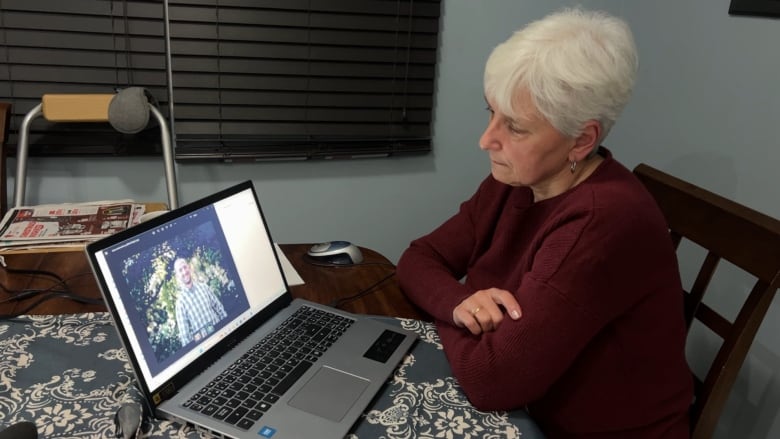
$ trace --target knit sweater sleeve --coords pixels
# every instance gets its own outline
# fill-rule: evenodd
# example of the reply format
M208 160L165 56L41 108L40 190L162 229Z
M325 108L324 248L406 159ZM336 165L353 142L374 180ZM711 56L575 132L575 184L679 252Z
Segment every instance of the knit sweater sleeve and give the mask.
M542 245L536 253L531 270L523 275L519 287L514 292L524 315L518 320L504 319L495 331L476 336L452 325L437 324L437 328L452 370L472 403L481 410L508 410L524 406L542 397L572 363L579 353L605 323L607 316L592 313L578 299L570 294L570 280L564 279L569 268L561 264L576 263L581 258L571 253L584 249L578 243L581 232L592 219L587 215L569 217L564 224L559 224L546 236ZM555 283L549 282L552 273L556 273Z
M437 320L453 324L452 311L460 302L474 292L470 290L460 281L466 274L468 266L482 242L488 240L483 231L493 229L485 224L494 220L480 213L497 211L492 206L501 204L506 195L503 185L488 177L470 199L461 204L459 211L431 233L413 241L401 257L397 266L397 275L403 292L410 300Z
M447 324L437 324L439 334L454 374L472 403L481 410L506 410L525 406L543 397L564 373L570 373L575 361L578 368L589 367L579 357L588 346L588 355L592 355L602 330L654 291L667 287L667 279L674 279L672 266L656 262L667 260L666 246L657 244L669 241L665 229L657 226L656 216L641 207L634 209L618 209L595 205L586 194L542 226L534 245L532 261L520 277L519 284L514 292L524 315L518 320L505 319L495 331L475 336L464 330ZM604 349L620 349L613 345Z
M436 325L454 375L473 405L481 410L510 410L525 406L541 398L571 364L600 326L598 321L590 317L580 306L546 284L529 278L524 282L523 289L527 291L533 290L533 295L525 295L520 301L524 316L518 321L504 320L495 331L475 336L462 329L449 325Z

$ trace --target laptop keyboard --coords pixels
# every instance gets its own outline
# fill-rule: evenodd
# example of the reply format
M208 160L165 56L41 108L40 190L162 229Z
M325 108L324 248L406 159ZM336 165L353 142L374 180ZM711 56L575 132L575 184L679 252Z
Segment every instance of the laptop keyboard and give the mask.
M185 403L185 407L228 423L245 430L249 429L308 369L354 322L354 320L307 306L303 306Z

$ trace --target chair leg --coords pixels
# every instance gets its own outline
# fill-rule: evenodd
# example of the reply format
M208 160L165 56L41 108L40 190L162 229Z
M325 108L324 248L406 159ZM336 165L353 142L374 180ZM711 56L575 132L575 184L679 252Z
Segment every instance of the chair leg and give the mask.
M42 104L38 104L26 114L20 127L18 134L18 142L16 155L17 159L16 177L14 191L14 207L19 207L24 205L26 182L27 160L29 145L29 129L31 124L34 119L42 115Z

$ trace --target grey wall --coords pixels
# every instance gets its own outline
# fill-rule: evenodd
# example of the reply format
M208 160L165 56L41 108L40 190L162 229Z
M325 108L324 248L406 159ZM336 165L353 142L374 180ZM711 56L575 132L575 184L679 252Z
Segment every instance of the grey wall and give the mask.
M628 168L644 161L775 217L780 217L776 166L780 163L777 126L780 122L780 20L727 16L729 0L657 0L653 2L614 0L572 2L549 0L447 0L443 5L442 38L435 121L435 152L429 156L372 160L320 162L178 165L180 198L184 203L243 179L254 179L274 236L278 242L314 242L344 238L379 251L395 261L411 239L425 233L454 212L459 202L469 196L489 169L484 154L477 149L477 141L486 120L481 85L482 66L491 48L520 26L563 5L579 3L625 16L634 30L641 56L641 71L634 98L606 143ZM128 197L143 200L165 200L161 164L150 160L114 161L31 160L27 202L34 203ZM716 437L780 438L780 338L780 305L777 299L762 327L723 416ZM726 275L730 289L714 293L723 308L745 293L746 280ZM708 339L702 337L705 348L692 348L690 354L694 367L711 353Z

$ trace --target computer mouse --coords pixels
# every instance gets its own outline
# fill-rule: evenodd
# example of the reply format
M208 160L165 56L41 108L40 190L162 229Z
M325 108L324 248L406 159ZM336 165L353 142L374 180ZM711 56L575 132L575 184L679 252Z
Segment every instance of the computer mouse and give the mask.
M363 262L363 255L359 248L353 244L347 241L331 241L313 245L306 254L314 260L320 263L338 265L349 265Z

